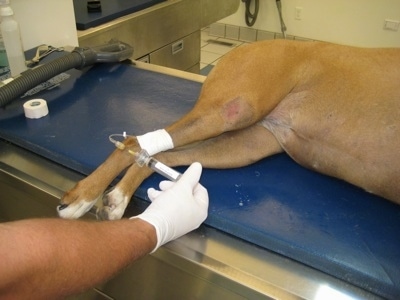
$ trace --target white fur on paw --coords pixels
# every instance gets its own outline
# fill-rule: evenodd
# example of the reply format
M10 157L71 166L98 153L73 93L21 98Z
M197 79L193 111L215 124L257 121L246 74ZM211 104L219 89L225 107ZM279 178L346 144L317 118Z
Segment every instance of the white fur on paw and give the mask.
M123 193L117 186L105 196L104 203L104 207L100 209L97 213L98 217L101 219L114 220L121 219L129 202L130 198Z
M96 200L94 200L90 202L84 200L80 200L82 201L75 202L68 205L67 207L60 210L60 206L57 207L57 210L58 214L61 218L70 219L76 219L82 216L90 210L96 202Z

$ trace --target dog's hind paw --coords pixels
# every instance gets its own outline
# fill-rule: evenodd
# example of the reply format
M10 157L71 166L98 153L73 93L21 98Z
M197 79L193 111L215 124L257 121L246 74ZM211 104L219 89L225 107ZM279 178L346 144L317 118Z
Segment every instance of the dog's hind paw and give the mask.
M96 200L92 201L88 201L82 200L81 201L77 201L70 204L60 204L57 208L58 215L62 218L69 219L76 219L80 217L89 211L93 206L96 202Z
M112 190L103 196L103 207L97 210L97 218L103 220L116 220L121 219L130 200L130 196L126 195L117 187Z

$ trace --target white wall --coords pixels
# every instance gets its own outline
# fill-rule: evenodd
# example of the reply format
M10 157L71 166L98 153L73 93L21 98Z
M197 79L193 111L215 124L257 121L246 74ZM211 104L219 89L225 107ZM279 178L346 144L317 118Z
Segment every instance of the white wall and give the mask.
M383 29L385 19L400 20L400 0L285 0L281 0L284 20L288 29L286 34L307 38L357 46L372 47L400 47L400 31L391 31ZM276 32L280 32L280 24L275 0L260 0L260 11L256 22L253 28L261 30ZM237 13L220 21L219 23L241 26L246 26L244 19L245 6L242 2ZM295 7L302 7L302 20L295 20Z
M73 0L10 0L10 4L14 11L16 20L19 22L24 49L27 50L36 47L41 44L48 44L56 47L67 46L78 46L78 42L75 21L73 5Z

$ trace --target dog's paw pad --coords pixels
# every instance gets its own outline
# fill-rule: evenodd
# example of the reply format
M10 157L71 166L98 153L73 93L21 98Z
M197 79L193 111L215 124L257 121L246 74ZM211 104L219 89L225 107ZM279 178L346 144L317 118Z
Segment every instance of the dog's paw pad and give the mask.
M125 209L125 207L111 207L105 206L103 207L98 209L96 214L98 219L103 220L116 220L121 219L124 213Z
M129 197L124 194L119 188L115 188L103 196L103 207L97 210L97 218L104 220L114 220L121 219L127 206L129 202Z

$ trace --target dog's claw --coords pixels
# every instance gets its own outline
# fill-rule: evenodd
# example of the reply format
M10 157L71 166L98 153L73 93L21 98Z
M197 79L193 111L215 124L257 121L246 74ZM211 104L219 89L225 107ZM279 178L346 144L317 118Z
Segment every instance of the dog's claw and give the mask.
M62 204L58 206L57 205L57 210L60 211L68 207L68 204Z
M99 220L109 220L107 210L103 208L97 208L96 214L96 218Z

